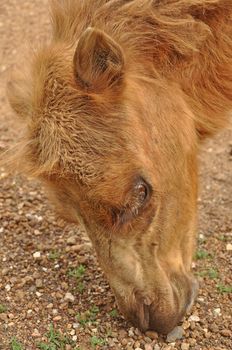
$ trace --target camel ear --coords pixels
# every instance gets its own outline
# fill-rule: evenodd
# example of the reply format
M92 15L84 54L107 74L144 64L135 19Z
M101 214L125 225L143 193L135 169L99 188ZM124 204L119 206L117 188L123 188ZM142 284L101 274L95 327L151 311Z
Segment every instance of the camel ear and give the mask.
M102 31L94 28L87 28L79 39L74 56L74 70L77 81L84 87L97 92L111 87L118 84L122 81L124 70L124 56L121 47L109 36Z

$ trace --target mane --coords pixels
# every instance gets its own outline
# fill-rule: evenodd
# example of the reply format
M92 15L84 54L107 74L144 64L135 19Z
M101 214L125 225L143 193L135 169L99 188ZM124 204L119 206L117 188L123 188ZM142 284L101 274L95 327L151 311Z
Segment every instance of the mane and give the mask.
M207 38L211 35L210 14L220 21L222 11L225 15L225 8L227 13L232 13L232 2L228 0L132 0L127 1L123 0L87 0L83 1L77 0L53 0L51 3L51 14L53 26L53 40L74 43L78 40L79 35L88 27L91 26L103 30L112 36L125 50L128 54L128 57L140 58L144 61L144 57L153 62L165 62L170 63L171 59L170 56L180 56L189 57L194 51L198 51Z
M91 113L95 115L94 125L91 117L88 125L87 118L75 118L76 111L84 111L84 107L92 97L81 91L77 99L77 90L75 86L70 90L73 80L73 57L79 38L88 27L94 27L104 32L120 45L125 56L126 75L132 77L131 82L133 88L133 79L138 82L164 86L179 86L179 92L192 111L198 134L209 136L214 134L228 123L228 113L232 108L232 91L231 87L232 67L232 28L231 24L232 8L232 0L51 0L50 7L53 33L51 43L37 50L31 57L31 64L20 66L12 82L8 85L9 99L17 114L22 117L21 121L25 129L24 136L12 151L6 154L5 159L14 169L16 162L27 173L36 176L48 169L49 173L62 157L64 147L60 141L66 137L69 141L70 130L64 135L54 131L57 125L54 109L45 122L41 122L42 111L36 106L45 105L46 97L50 104L58 104L61 115L66 108L60 103L66 103L70 106L72 100L75 105L73 116L68 114L71 127L76 130L80 130L78 143L82 152L88 139L93 141L86 146L92 149L96 146L98 154L100 149L113 149L111 137L117 136L118 124L123 129L124 118L119 119L117 111L111 111L111 116L104 119L100 117L108 112L108 104L104 105L104 100L112 102L112 96L95 95L93 99L99 99L103 112L96 114L95 106L91 107ZM98 145L97 140L103 140L103 130L107 145ZM88 172L92 177L91 158L88 162ZM30 154L33 149L42 149L41 154ZM28 136L27 131L32 128L38 132ZM76 159L71 152L68 157L77 165ZM41 159L40 164L34 164L34 159ZM69 149L75 149L74 140ZM39 134L38 129L43 126L43 130ZM67 131L67 122L63 130ZM22 165L20 159L26 159ZM82 169L82 162L77 166ZM63 159L68 159L67 153ZM56 93L58 88L60 96Z

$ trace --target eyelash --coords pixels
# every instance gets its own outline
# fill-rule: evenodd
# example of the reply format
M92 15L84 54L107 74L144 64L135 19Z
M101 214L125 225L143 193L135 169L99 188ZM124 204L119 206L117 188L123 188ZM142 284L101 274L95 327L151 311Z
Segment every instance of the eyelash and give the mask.
M134 188L134 193L130 201L122 208L121 209L117 208L113 208L112 211L112 220L114 225L118 226L130 221L139 215L139 211L143 208L147 201L149 200L151 192L151 187L142 179L141 179ZM145 191L143 197L141 197L142 192L141 189Z

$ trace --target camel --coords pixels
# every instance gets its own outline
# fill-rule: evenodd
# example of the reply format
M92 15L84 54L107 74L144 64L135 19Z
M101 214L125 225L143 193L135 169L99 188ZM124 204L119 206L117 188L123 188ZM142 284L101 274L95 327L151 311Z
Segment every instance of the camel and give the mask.
M182 318L193 303L197 292L197 283L191 271L192 258L196 243L197 199L198 178L197 171L197 156L203 141L227 126L232 105L232 0L53 0L51 4L52 34L50 42L38 47L24 66L19 66L9 82L7 89L10 103L21 123L23 132L13 152L8 152L6 157L8 165L20 172L40 180L47 190L59 213L67 220L84 226L93 244L100 264L115 295L119 308L124 316L142 331L150 329L167 334Z

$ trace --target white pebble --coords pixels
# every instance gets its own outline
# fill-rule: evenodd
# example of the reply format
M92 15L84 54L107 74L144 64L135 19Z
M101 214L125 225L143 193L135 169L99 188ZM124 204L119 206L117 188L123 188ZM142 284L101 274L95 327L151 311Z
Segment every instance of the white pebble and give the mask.
M197 300L197 301L201 302L204 302L204 298L202 297L198 297Z
M70 292L67 292L65 295L64 300L66 300L70 302L74 302L75 298Z
M192 322L191 321L197 322L201 321L200 320L199 316L196 315L191 315L188 319L188 321Z
M220 316L221 314L221 309L219 308L215 308L213 311L214 315L216 316Z
M79 328L79 323L73 323L73 328L75 329Z
M72 338L73 341L77 341L77 335L74 335Z
M8 283L5 287L6 291L10 291L11 289L11 285L9 284Z
M187 343L182 343L181 346L181 350L189 350L190 345Z
M232 244L228 243L226 246L226 250L228 251L232 251Z
M38 252L33 253L33 257L36 259L40 259L41 256L41 252L37 251Z

